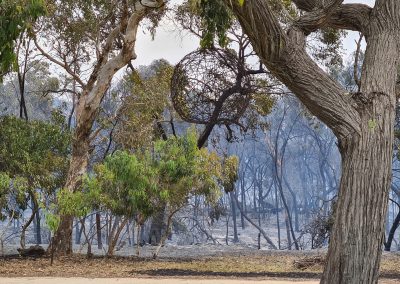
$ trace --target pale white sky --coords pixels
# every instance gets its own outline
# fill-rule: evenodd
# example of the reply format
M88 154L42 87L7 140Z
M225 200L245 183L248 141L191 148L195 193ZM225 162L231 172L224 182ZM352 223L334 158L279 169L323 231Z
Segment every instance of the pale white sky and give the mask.
M133 62L133 66L146 65L150 64L153 60L161 58L167 59L170 63L174 64L176 63L187 54L199 47L199 43L197 39L191 36L183 36L176 30L172 24L168 23L162 23L158 29L154 41L149 33L139 32L136 44L136 52L138 56L136 60ZM349 54L355 50L355 40L358 39L358 34L350 31L344 42L345 53ZM345 0L344 3L361 3L373 6L376 0ZM177 2L180 0L173 0L173 2Z
M359 36L357 32L350 32L349 30L348 35L344 40L343 44L345 51L347 54L348 55L354 52L356 48L356 46L355 41L359 39ZM374 6L375 2L375 0L345 0L344 3L361 3L366 4L372 7ZM365 44L365 41L362 43Z

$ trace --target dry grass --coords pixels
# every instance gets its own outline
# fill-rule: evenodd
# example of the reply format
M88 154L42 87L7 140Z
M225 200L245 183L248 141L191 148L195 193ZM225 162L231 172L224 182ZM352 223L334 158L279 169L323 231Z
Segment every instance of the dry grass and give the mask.
M308 257L315 258L323 255L316 253L257 251L251 251L241 255L231 255L227 254L217 257L213 257L174 259L165 257L157 260L129 257L120 257L108 258L96 257L92 259L87 259L81 255L75 255L71 257L57 259L51 267L49 258L31 259L12 258L8 259L0 259L0 275L4 277L29 276L42 277L46 276L71 277L120 277L118 278L137 276L144 277L157 276L180 277L229 277L236 277L249 278L258 277L262 278L273 277L296 278L318 278L322 271L322 264L317 262L309 267L300 269L294 264ZM381 274L385 278L400 279L400 254L395 253L383 254Z

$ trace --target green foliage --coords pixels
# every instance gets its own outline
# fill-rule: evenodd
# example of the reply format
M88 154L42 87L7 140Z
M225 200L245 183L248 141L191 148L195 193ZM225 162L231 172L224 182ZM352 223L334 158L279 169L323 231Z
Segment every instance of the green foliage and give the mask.
M107 157L104 163L95 167L95 176L86 180L86 184L90 194L94 198L96 206L104 210L109 210L114 214L120 216L132 216L137 212L139 212L145 217L151 216L157 204L152 204L152 198L156 195L158 189L156 183L157 171L151 165L151 160L148 152L139 158L124 151L118 151L112 155Z
M198 13L203 20L203 32L201 42L201 46L204 48L208 48L213 46L215 39L218 39L218 44L224 48L228 43L228 39L226 35L227 30L231 27L232 23L233 17L231 13L222 0L190 0L190 4L194 11L198 11Z
M159 172L159 185L164 189L164 194L167 198L167 202L170 207L176 209L184 206L191 195L205 195L211 201L215 201L219 193L219 182L222 178L222 171L220 158L215 153L211 153L206 149L198 149L197 144L197 136L195 130L190 130L185 136L179 137L169 137L167 141L160 140L155 143L155 158L154 163Z
M275 103L275 99L265 94L255 94L251 97L253 98L253 102L251 106L259 115L264 116L269 115L267 114L271 113L273 107Z
M7 213L10 216L18 217L15 211L24 211L30 198L38 198L37 193L39 190L43 198L54 193L54 190L62 186L68 165L68 158L70 138L69 133L63 132L60 125L38 121L33 121L29 122L13 117L2 117L0 120L0 169L1 183L0 210ZM8 204L11 199L16 201ZM12 181L7 183L7 177Z
M22 177L27 179L32 187L47 189L51 190L62 185L64 176L67 166L67 156L69 152L70 134L62 130L60 125L38 121L32 121L28 122L14 117L4 117L0 119L0 172L8 173L13 178L18 177Z
M61 220L59 215L52 213L48 211L46 211L45 214L45 222L50 230L53 234L57 231L60 224L60 220Z
M57 194L58 206L58 210L61 215L69 215L79 217L83 217L87 215L90 211L89 203L84 193L79 191L75 192L70 191L65 189L61 189Z
M225 191L226 192L230 192L234 190L234 183L237 181L238 177L239 165L239 161L237 156L231 156L226 158L224 162L223 179L223 184Z
M343 65L341 53L342 47L342 38L346 37L347 31L330 28L323 28L317 32L317 38L320 42L320 44L314 48L313 54L315 58L323 62L327 67L337 66L341 69Z
M142 222L159 210L166 204L173 211L178 210L187 203L188 198L193 195L204 195L209 202L215 203L220 196L221 186L229 180L233 181L237 173L237 157L229 157L224 165L221 159L217 154L206 149L197 149L197 136L195 131L190 131L183 137L172 137L167 140L158 140L152 149L141 153L132 154L125 151L118 151L105 159L104 163L95 166L93 174L84 179L82 190L78 192L60 191L57 196L59 209L59 213L82 217L91 210L99 210L106 211L118 216L139 216L138 220Z
M8 200L10 185L11 181L10 177L6 174L4 173L0 173L0 221L4 219L3 210L1 210L2 208L6 208L8 205Z
M14 43L21 33L30 28L32 24L37 18L45 13L45 5L44 0L0 0L0 80L5 73L6 73L17 67L16 55L14 52Z
M69 43L71 48L76 48L81 44L86 43L99 36L97 33L105 23L109 23L108 18L114 21L121 5L117 5L120 7L115 7L111 1L97 0L47 0L48 12L45 21L46 25L45 30L51 30L58 34L57 36L63 41ZM86 55L84 52L82 55Z
M170 93L170 88L173 71L173 66L166 61L161 59L153 62L147 70L140 70L143 72L133 71L125 83L130 93L126 98L120 111L123 114L117 130L116 137L117 142L123 145L124 148L133 149L144 147L149 147L154 140L161 138L162 134L156 125L158 121L163 120L163 114L165 110L169 108L168 96Z

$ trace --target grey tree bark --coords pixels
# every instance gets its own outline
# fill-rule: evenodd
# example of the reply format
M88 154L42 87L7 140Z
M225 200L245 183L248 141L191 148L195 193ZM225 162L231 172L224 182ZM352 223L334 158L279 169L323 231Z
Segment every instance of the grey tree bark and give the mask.
M266 1L260 0L245 0L244 5L240 5L238 1L224 0L239 20L243 29L249 37L255 50L269 70L293 92L311 112L331 128L338 139L342 162L342 174L338 196L336 216L328 252L327 260L321 283L377 283L384 233L384 226L391 180L392 148L396 98L396 76L399 63L400 39L400 0L377 0L374 8L359 4L342 4L343 0L318 1L314 9L305 13L291 26L284 30ZM349 94L311 59L305 50L305 36L321 27L328 27L360 31L365 35L367 45L360 83L360 93Z
M151 0L143 2L138 0L131 4L135 7L129 7L128 1L122 1L121 6L123 11L121 18L110 31L107 37L98 49L97 60L87 81L86 82L71 70L69 65L59 60L45 51L35 38L34 42L40 53L53 63L62 67L70 75L79 82L82 88L82 93L79 97L76 104L76 127L73 134L72 145L72 153L66 181L64 188L70 191L78 190L81 183L81 180L87 169L91 147L91 140L96 136L92 132L92 128L98 113L102 99L110 85L113 77L119 70L136 58L135 49L137 31L140 23L145 16L154 8L158 8L164 5L164 0ZM72 228L73 216L61 216L61 221L58 229L55 234L53 246L57 254L72 254ZM121 47L117 52L113 52L114 44L121 36L123 38Z

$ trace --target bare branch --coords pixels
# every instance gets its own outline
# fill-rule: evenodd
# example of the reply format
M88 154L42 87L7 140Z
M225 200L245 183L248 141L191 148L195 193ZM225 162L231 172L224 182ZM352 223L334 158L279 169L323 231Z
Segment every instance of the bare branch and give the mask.
M279 22L270 8L267 1L259 0L246 0L243 7L234 1L224 0L230 6L238 18L243 29L249 37L253 47L268 70L292 91L307 107L312 113L318 117L333 130L338 137L345 138L360 131L360 118L351 96L346 95L346 90L325 72L310 58L305 49L305 33L295 25L289 29L287 33L282 29ZM337 5L342 2L336 0L333 4ZM322 23L327 18L323 16ZM333 7L332 4L326 7Z
M358 42L357 40L356 42L356 46L357 46L355 54L354 67L353 71L354 73L354 80L356 84L358 87L358 91L360 91L361 85L360 78L359 80L358 73L358 64L361 45L362 40L363 38L363 34L360 33Z
M42 47L38 44L37 39L36 37L33 37L35 45L38 49L42 55L52 62L56 64L65 69L66 72L70 75L83 87L86 85L76 73L71 69L69 65L64 62L64 63L56 59L48 53L44 51Z

